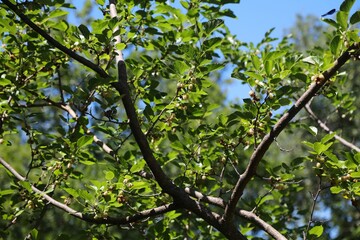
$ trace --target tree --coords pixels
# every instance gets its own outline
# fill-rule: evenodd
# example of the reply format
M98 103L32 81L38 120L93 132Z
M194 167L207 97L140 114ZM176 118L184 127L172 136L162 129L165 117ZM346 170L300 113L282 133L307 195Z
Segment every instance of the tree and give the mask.
M235 16L226 4L240 1L180 1L169 5L167 1L110 1L108 6L101 0L96 1L103 13L103 19L88 19L78 26L69 23L66 16L73 5L62 1L18 2L3 0L1 5L0 32L2 41L0 95L1 170L7 177L1 176L1 236L5 238L62 239L70 236L75 239L172 238L208 238L224 237L230 239L262 238L291 239L301 236L305 239L325 236L328 223L316 220L315 212L321 194L344 196L343 205L349 199L355 210L359 212L360 179L360 156L358 147L335 132L324 133L297 117L302 109L306 108L311 117L315 118L309 104L313 98L326 97L325 104L340 105L348 118L354 115L352 96L342 92L341 84L347 81L346 74L339 71L351 59L358 60L360 48L358 29L353 27L360 19L360 12L349 15L354 0L345 0L336 14L336 20L323 19L335 29L327 37L332 40L322 48L310 49L306 57L286 37L275 46L270 30L259 44L241 42L232 35L222 19ZM217 84L222 81L219 75L230 68L234 77L252 88L243 104L226 105ZM286 160L278 136L286 128L295 133L307 128L309 135L304 144L310 151ZM303 201L309 186L315 191L310 202ZM315 184L306 179L315 179Z

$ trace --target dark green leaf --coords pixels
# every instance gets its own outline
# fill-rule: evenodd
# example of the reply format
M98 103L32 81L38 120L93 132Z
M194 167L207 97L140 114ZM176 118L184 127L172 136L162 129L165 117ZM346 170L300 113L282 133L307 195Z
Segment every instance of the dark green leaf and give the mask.
M349 13L352 7L356 0L344 0L342 4L340 6L340 11L346 12Z
M350 23L354 25L355 24L359 22L360 22L360 11L356 11L350 18Z
M337 35L331 40L330 47L330 49L332 53L333 54L337 56L339 55L340 48L341 46L340 41L341 43L340 38L340 37L341 36Z
M90 33L89 29L84 25L82 24L80 25L78 26L80 27L78 27L83 36L87 39L89 39Z
M224 21L221 19L214 19L212 20L211 20L207 22L203 23L203 24L206 34L210 35L212 32L224 24Z

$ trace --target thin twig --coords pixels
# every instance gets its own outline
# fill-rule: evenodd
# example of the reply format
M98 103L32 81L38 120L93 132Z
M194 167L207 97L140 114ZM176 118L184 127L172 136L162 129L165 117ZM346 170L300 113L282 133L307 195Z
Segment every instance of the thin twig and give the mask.
M313 222L313 217L315 210L315 206L316 208L317 201L322 190L321 183L322 185L322 180L320 176L319 179L318 188L315 194L315 197L314 195L310 193L312 196L313 203L312 204L310 216L306 229L303 233L304 240L308 239L307 238L308 233L310 229L311 225L314 221Z
M331 134L333 133L327 125L319 119L316 115L312 110L309 104L305 104L305 109L313 120L315 120L320 127L327 132ZM343 138L336 134L335 133L334 138L340 142L345 146L350 148L351 149L357 151L355 152L360 152L360 148L349 142Z

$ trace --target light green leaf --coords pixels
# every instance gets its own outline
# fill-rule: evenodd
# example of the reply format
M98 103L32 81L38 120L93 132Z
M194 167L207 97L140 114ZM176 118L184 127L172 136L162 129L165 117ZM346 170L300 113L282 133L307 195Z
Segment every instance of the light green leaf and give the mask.
M342 188L338 186L334 186L330 188L331 193L333 194L337 194L343 191L343 188Z
M255 78L253 79L263 80L263 77L260 75L253 72L249 72L247 71L243 73L247 75L250 77Z
M342 30L346 30L348 27L348 15L349 15L348 13L343 11L338 11L340 12L337 12L336 18L338 23L342 29Z
M113 179L115 176L115 174L111 171L104 171L105 175L105 179L109 181Z
M330 140L332 140L336 134L334 131L333 133L325 135L321 140L321 144L322 143L324 144Z
M279 58L285 55L287 53L284 51L272 51L274 52L269 52L266 56L264 60L274 60Z
M183 75L186 70L189 69L188 65L182 61L176 61L173 65L174 68L178 74Z
M315 226L309 230L309 234L311 235L315 235L316 237L320 237L322 235L324 228L323 230L323 226L319 225L321 226Z
M353 172L349 174L351 175L350 176L353 178L360 178L360 172Z
M75 198L79 196L78 192L74 189L72 188L63 188L64 191L67 192L67 193Z
M132 173L139 172L141 170L143 170L146 163L143 159L141 160L136 163L130 168L130 172Z
M331 141L328 145L327 143L326 145L320 142L315 142L314 145L314 149L318 155L319 154L320 154L326 151L333 143Z
M274 198L274 196L272 195L268 195L260 199L259 203L256 205L260 206L267 201L273 200Z
M19 181L18 183L24 188L28 191L31 192L32 192L31 184L27 181Z
M271 76L272 75L273 65L273 61L269 60L267 60L267 62L266 60L264 64L265 66L265 71L268 76Z
M4 190L0 191L0 196L3 196L8 195L14 193L14 190L10 189L6 189L8 190Z
M68 14L69 13L65 11L60 9L57 9L51 12L50 13L42 22L43 23L47 21L48 19L60 17Z
M97 4L102 5L106 4L105 3L105 0L96 0Z
M260 70L261 63L259 57L257 55L253 54L251 55L252 63L253 65L256 70Z
M317 57L313 56L309 56L301 60L304 62L307 63L314 65L319 63L319 61Z
M4 86L12 84L11 83L11 81L6 79L2 79L4 78L0 79L0 86Z
M90 144L92 144L93 140L93 138L94 137L90 136L85 135L85 136L80 137L77 142L77 147L80 148L84 147Z
M31 230L31 239L35 239L34 240L38 239L38 230L34 228L34 229Z

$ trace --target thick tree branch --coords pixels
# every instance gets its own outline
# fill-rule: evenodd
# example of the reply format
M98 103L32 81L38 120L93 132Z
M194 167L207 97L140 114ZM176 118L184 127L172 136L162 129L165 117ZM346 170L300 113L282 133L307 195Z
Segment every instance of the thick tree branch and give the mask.
M319 119L316 115L312 110L309 104L305 104L305 109L313 120L315 120L320 127L327 132L331 134L332 133L333 133L327 125ZM349 142L343 138L336 134L333 137L345 146L351 149L357 151L355 152L360 152L360 148Z
M176 186L164 172L154 156L146 137L141 128L133 101L132 100L130 90L127 81L127 75L125 61L119 57L115 60L117 61L118 75L118 83L113 85L118 91L122 97L122 101L127 115L132 133L148 166L153 174L155 179L162 189L171 196L173 197L175 203L196 214L202 218L211 225L218 229L221 232L229 239L246 239L246 237L240 233L234 225L226 226L220 223L221 216L211 211L206 207L190 198L188 194L182 189ZM116 7L116 1L109 1L113 7L111 13L111 17L117 17ZM115 39L115 45L120 43L120 37ZM121 56L121 52L117 55Z
M288 124L297 114L311 99L331 77L333 77L339 69L342 66L349 60L353 51L359 49L359 42L351 46L334 62L332 67L320 74L316 81L311 84L308 89L296 102L278 121L269 133L265 136L259 145L253 153L251 157L248 165L246 169L240 177L237 182L230 198L229 202L226 207L223 217L223 221L229 223L231 222L233 215L235 209L238 201L242 195L245 188L247 184L255 174L259 163L268 149L275 139Z
M242 217L250 221L267 233L275 239L282 240L286 240L286 239L282 234L269 224L263 220L254 213L249 211L236 209L235 213L241 217ZM207 196L199 192L189 188L185 188L185 191L190 195L199 200L207 203L224 209L226 206L226 202L221 198L211 196Z
M73 209L66 205L54 199L44 192L40 190L31 184L31 187L34 192L38 194L42 197L49 203L57 208L58 208L77 218L90 223L107 224L120 225L132 223L141 220L151 217L163 214L180 208L173 203L164 205L151 209L142 211L133 215L121 218L117 218L111 217L95 219L94 217L88 214L84 214L78 211ZM21 181L26 181L25 177L21 175L9 164L5 160L0 157L0 164L4 166L15 178Z
M36 32L46 39L49 43L63 52L67 55L76 60L85 66L91 69L97 73L102 77L104 78L108 78L109 76L104 70L97 65L85 58L79 55L75 52L61 44L52 37L42 29L39 27L26 16L22 13L20 9L18 9L16 5L12 4L9 0L2 0L2 2L6 5L14 12L19 16L21 20L29 26Z

